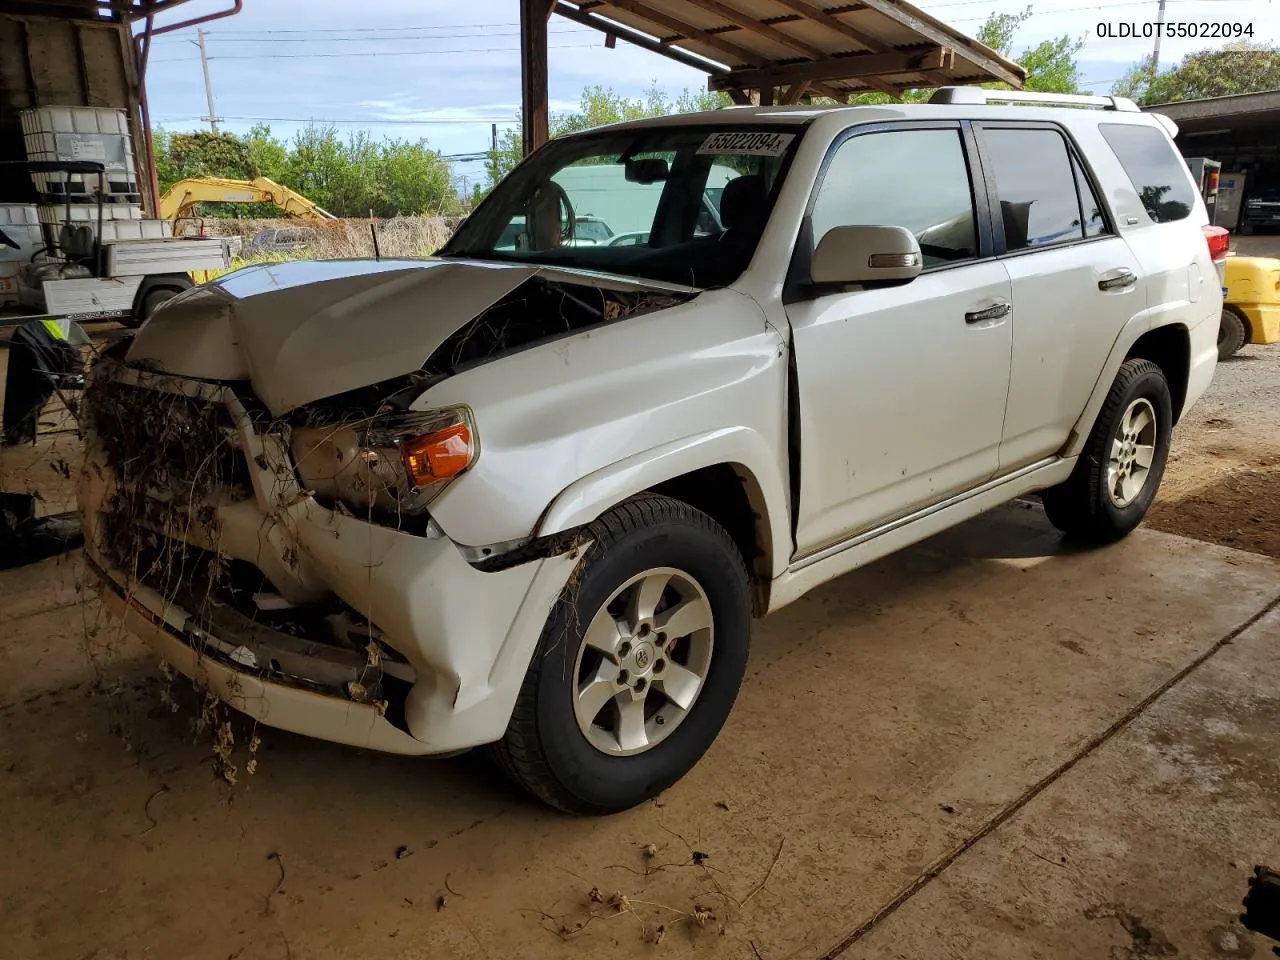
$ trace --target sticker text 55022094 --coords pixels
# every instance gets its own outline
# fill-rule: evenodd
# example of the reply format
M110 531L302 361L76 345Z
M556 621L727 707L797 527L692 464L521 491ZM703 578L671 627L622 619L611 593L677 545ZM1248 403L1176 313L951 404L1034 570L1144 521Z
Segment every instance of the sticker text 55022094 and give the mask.
M766 132L722 132L709 135L698 150L698 154L714 154L723 155L777 157L783 154L794 138L794 134L785 134Z

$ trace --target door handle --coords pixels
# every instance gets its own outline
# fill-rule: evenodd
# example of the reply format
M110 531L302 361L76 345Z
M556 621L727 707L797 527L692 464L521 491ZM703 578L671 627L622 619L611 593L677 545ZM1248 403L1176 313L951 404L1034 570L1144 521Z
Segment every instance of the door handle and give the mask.
M1103 291L1118 289L1129 286L1135 283L1137 278L1134 272L1126 268L1117 268L1102 275L1098 282L1099 289Z
M1008 301L998 300L989 307L974 311L966 312L965 317L966 323L971 324L1003 318L1011 312L1011 305Z

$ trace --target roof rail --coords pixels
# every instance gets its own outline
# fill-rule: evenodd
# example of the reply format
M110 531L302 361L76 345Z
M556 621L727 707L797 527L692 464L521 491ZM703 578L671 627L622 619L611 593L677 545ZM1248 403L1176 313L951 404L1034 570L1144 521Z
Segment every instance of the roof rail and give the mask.
M1140 112L1138 107L1132 100L1123 97L1063 94L998 90L969 86L949 86L938 88L930 98L930 104L977 105L992 103L1015 103L1042 104L1048 106L1075 106L1126 112Z

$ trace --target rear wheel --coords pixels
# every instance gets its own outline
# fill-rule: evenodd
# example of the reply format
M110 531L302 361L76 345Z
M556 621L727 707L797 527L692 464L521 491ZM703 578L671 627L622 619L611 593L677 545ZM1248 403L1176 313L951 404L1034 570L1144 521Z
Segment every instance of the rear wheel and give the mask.
M1162 369L1145 359L1130 359L1123 362L1071 477L1061 484L1043 492L1043 502L1048 519L1068 536L1091 543L1107 543L1124 537L1138 525L1154 500L1167 460L1173 418L1170 391Z
M154 287L143 296L134 314L122 320L128 327L140 327L164 303L176 296L183 291L175 287Z
M1247 341L1247 330L1244 322L1240 315L1227 304L1222 311L1217 341L1218 357L1220 361L1225 360L1237 353Z
M544 802L570 813L599 814L624 810L654 796L681 778L710 747L731 710L745 670L750 628L749 592L743 558L726 532L708 516L677 500L646 494L620 505L590 527L593 543L550 616L524 682L507 733L494 748L499 763L515 781Z

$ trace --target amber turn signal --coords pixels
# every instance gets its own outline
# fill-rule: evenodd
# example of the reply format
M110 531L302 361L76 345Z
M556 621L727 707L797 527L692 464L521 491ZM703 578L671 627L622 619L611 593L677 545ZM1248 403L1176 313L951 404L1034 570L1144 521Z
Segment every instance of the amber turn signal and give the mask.
M473 451L471 431L467 424L455 424L434 433L404 441L400 446L401 455L409 479L414 486L423 486L453 477L467 468L471 463Z

